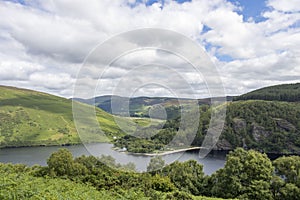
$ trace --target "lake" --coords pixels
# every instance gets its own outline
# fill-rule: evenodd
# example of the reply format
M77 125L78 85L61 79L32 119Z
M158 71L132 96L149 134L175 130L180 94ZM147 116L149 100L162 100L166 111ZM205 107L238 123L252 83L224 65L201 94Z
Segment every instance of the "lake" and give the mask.
M26 164L31 166L35 164L46 165L46 161L49 156L55 151L61 148L65 148L71 151L74 157L77 157L83 155L91 155L99 157L103 154L104 155L109 155L114 157L118 163L125 164L129 162L133 162L135 164L138 171L146 171L147 166L151 158L150 156L134 155L128 154L123 152L119 152L112 150L112 144L104 143L96 143L98 144L77 145L60 147L62 146L40 147L32 147L10 148L0 149L0 162L7 163L21 163ZM180 161L184 161L192 159L196 160L204 166L204 173L208 175L223 167L225 162L225 153L219 152L213 152L208 155L203 159L199 158L199 150L190 151L165 155L163 157L166 163L170 163L176 160Z

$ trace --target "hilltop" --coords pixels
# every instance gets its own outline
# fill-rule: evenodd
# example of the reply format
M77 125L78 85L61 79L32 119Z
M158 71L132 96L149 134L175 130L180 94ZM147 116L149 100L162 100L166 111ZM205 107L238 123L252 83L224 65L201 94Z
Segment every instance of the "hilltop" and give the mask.
M87 125L83 136L80 140L74 124L72 110L72 101L67 99L40 92L12 87L4 86L0 86L0 147L34 146L39 145L62 145L77 144L82 142L82 139L86 142L106 142L107 138L97 133L93 132ZM117 125L114 120L114 116L97 108L96 111L97 119L101 125L101 129L106 133L108 137L112 137L112 135L123 135L122 131ZM120 121L124 120L124 124L128 124L129 129L132 122L124 118L119 117ZM82 106L91 107L88 105L82 105Z
M240 100L261 100L278 101L282 101L295 102L300 101L300 83L296 83L294 84L286 84L276 85L268 87L265 87L239 96L234 98L235 101Z
M125 101L129 106L129 112L130 116L135 117L149 117L149 110L157 105L161 106L166 110L167 119L176 119L180 114L181 110L181 106L186 106L198 104L199 105L209 105L211 102L211 98L197 99L166 97L123 97L115 95L106 95L102 96L98 96L94 98L87 99L83 99L77 98L75 100L92 105L94 105L100 108L109 113L112 113L112 102L114 102L114 114L120 115L124 115L126 110L123 107ZM226 101L232 101L233 96L228 96Z

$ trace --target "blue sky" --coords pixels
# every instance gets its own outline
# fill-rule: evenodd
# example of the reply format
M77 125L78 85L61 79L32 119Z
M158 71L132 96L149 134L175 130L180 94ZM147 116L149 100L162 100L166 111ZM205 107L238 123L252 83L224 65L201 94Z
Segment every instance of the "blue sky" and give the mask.
M260 21L265 19L261 16L261 13L269 9L268 8L266 5L266 1L264 0L229 0L227 1L231 2L236 5L241 6L242 9L240 13L245 17L245 20L249 19L250 17L254 19L256 21ZM164 0L160 1L161 0L148 0L146 3L146 5L151 5L158 2L164 3ZM176 0L177 2L182 3L186 2L190 2L192 0Z
M299 0L200 0L190 1L180 0L174 1L146 0L91 0L87 2L80 0L67 1L63 0L46 1L42 0L1 0L0 5L0 84L33 89L67 97L72 97L72 88L77 78L77 73L89 52L104 41L115 35L131 30L143 28L161 28L175 31L188 37L204 47L217 68L222 79L226 94L231 95L241 94L265 86L286 83L298 82L300 78L300 15ZM182 62L175 59L167 59L156 52L146 52L134 61L131 57L124 58L124 62L128 65L136 64L141 61L161 62L166 65L174 66L178 73L184 73L194 84L200 87L196 89L200 97L204 86L203 81L184 69ZM115 81L119 79L129 71L121 65L113 68L109 71L109 76L104 80L107 90L99 91L99 94L111 94ZM145 90L143 95L166 96L161 90ZM174 81L174 87L180 88L182 84L178 81ZM190 94L182 90L182 97ZM137 41L142 41L147 38L136 38ZM154 78L150 76L144 78L150 80ZM141 77L145 74L141 73Z
M266 6L266 1L262 0L228 0L231 2L242 7L242 11L240 13L244 16L245 20L249 19L250 17L254 19L256 22L259 21L264 20L264 19L261 15L261 13L269 9Z

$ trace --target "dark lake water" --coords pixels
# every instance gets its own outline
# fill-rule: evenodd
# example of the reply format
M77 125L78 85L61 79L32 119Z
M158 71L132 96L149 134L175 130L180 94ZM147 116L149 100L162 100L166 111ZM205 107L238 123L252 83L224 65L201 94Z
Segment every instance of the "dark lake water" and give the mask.
M0 149L0 162L9 163L21 163L29 165L39 164L40 165L46 165L46 160L52 153L60 148L66 148L71 151L74 157L77 157L83 155L92 155L98 157L102 155L110 155L114 157L118 163L125 164L131 162L135 163L137 171L146 171L147 166L151 158L150 156L131 155L123 152L119 152L112 150L112 145L105 143L98 143L96 144L79 145L60 147L61 146L43 147L32 147L12 148ZM166 163L170 163L176 160L180 161L184 161L192 159L196 160L204 166L204 170L205 174L209 175L216 171L224 166L225 160L225 154L220 152L215 152L211 153L202 159L198 156L199 150L190 151L166 155L162 156Z

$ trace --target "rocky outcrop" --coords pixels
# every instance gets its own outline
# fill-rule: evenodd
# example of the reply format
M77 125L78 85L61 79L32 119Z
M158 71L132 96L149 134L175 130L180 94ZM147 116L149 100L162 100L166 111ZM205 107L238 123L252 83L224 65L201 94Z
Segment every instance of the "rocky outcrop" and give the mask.
M258 142L267 137L272 133L270 131L266 131L264 127L257 125L259 124L253 123L252 123L251 127L252 131L251 133L253 137L253 139L257 142Z
M230 150L234 148L232 146L226 139L222 138L224 139L220 139L217 143L213 149L216 150Z
M282 119L273 119L275 120L278 127L286 131L290 132L294 132L296 129L294 125L290 123L286 120Z
M236 118L234 118L233 121L233 128L235 132L240 132L245 130L246 128L246 123L244 119Z

